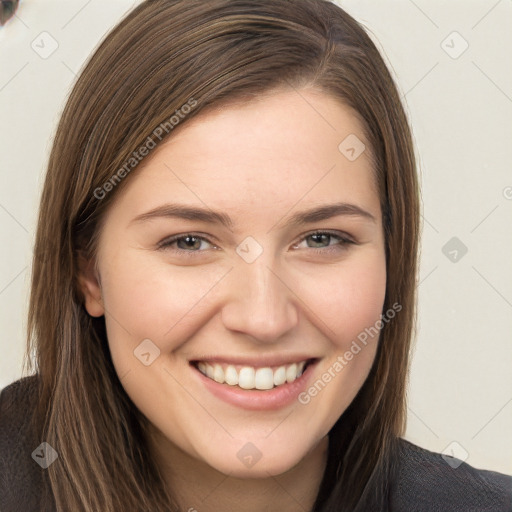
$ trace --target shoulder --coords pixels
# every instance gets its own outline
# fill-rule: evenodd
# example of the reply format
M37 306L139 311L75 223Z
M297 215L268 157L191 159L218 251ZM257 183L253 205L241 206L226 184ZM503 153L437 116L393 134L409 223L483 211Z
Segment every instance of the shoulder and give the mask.
M396 512L446 512L512 512L512 477L498 472L477 469L459 460L420 447L404 439L400 439L396 481L392 491L392 510Z
M29 376L16 381L4 388L0 394L0 511L5 512L24 510L39 510L42 502L43 485L42 481L44 469L32 459L32 454L41 443L40 434L33 427L31 423L32 413L38 400L38 376Z
M10 441L11 446L14 441L18 441L24 438L29 434L31 414L37 401L38 393L38 380L37 376L31 376L22 378L12 383L0 391L0 442ZM0 453L2 464L6 459L6 454L3 449Z
M18 404L21 399L22 403L19 405L27 404L35 399L37 392L38 384L39 380L37 375L31 375L33 376L24 377L11 383L0 391L0 412L5 414Z

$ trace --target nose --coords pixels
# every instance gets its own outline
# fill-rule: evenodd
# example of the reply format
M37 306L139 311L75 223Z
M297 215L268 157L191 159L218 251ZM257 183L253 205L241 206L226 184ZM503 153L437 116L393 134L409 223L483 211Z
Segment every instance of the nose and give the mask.
M230 275L228 297L222 310L222 322L227 329L248 335L254 340L263 343L270 343L278 341L298 324L297 300L282 272L266 258L262 255L254 262L249 264L242 261Z

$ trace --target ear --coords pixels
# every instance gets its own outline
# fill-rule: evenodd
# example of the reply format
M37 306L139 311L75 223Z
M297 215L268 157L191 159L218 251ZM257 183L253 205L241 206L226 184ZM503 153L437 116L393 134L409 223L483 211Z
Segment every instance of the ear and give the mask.
M91 258L87 260L82 250L78 252L79 272L78 280L80 288L83 294L85 301L84 305L89 315L95 317L101 317L105 312L101 291L101 286L99 274L95 267L95 260Z

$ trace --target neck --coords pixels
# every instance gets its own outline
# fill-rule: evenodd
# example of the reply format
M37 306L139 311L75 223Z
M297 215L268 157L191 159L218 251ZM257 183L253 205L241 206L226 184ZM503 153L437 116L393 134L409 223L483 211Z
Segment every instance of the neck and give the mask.
M297 465L280 475L257 479L239 478L223 474L202 461L190 456L163 437L161 433L154 433L149 438L150 449L154 454L156 462L164 478L165 483L182 511L193 512L240 512L242 503L244 512L294 512L298 511L311 512L316 499L326 465L328 452L328 436L324 437Z

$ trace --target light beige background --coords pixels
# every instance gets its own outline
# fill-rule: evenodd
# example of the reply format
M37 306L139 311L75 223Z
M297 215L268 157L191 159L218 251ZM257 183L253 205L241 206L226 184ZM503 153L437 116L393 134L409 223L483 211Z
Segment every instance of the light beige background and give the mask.
M475 466L512 474L512 222L512 74L509 62L512 46L512 0L429 0L346 0L338 2L370 31L392 67L409 112L418 149L423 195L423 238L419 295L419 324L412 365L409 392L408 440L435 451L452 453ZM0 279L0 388L20 377L31 257L38 199L54 129L68 92L83 63L103 36L136 1L75 0L34 2L29 0L22 2L16 18L0 29L0 235L2 242L2 261ZM52 44L59 44L51 55L44 55L52 50ZM461 243L468 249L463 256Z

